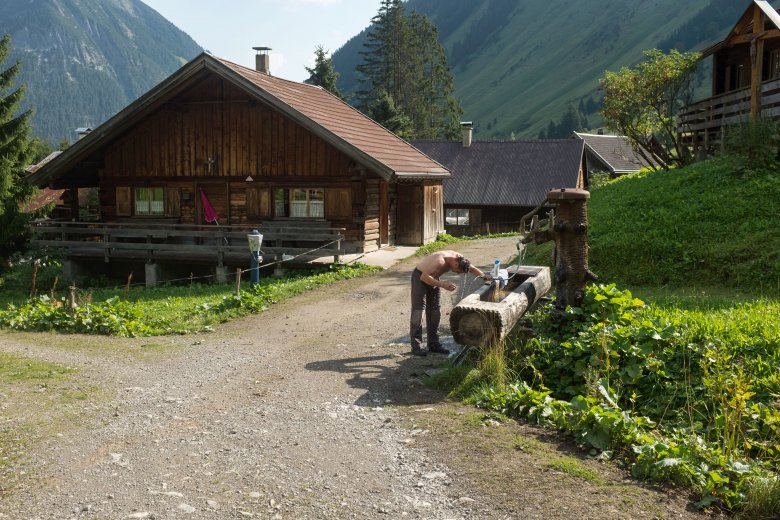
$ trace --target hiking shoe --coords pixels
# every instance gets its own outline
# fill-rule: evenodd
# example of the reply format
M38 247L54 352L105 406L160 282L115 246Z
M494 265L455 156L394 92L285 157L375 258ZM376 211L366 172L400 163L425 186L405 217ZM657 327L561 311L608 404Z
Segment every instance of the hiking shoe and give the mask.
M423 357L427 356L427 352L421 348L417 347L419 348L414 348L411 350L411 354L416 356Z
M432 353L447 354L451 353L448 349L444 348L441 344L437 344L437 345L430 346L428 347L428 351Z

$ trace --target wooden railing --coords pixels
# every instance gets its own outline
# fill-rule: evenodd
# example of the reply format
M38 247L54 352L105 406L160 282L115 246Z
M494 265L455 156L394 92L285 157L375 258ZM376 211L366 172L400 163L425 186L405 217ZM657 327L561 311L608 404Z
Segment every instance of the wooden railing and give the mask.
M320 257L333 256L336 262L343 253L343 228L331 228L327 221L298 223L294 221L270 222L257 227L235 226L206 226L171 224L152 222L72 222L48 220L38 220L31 223L32 245L38 247L62 248L67 256L101 258L106 262L116 259L153 261L214 262L220 265L248 265L251 258L246 235L255 228L263 235L262 252L265 263L285 255L299 258L301 262Z
M705 99L684 108L678 116L678 124L677 131L682 137L685 144L695 149L702 149L710 151L722 143L724 127L749 122L751 99L751 92L749 87ZM780 79L772 79L761 84L761 106L760 113L762 118L773 119L780 117Z

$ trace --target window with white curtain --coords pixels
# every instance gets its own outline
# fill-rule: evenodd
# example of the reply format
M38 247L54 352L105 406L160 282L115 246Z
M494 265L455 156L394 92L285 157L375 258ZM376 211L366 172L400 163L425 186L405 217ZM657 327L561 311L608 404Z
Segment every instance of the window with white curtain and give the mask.
M164 188L160 187L137 187L135 190L135 215L140 216L164 216Z
M274 191L274 200L275 216L280 217L288 216L295 218L324 218L324 188L276 188Z

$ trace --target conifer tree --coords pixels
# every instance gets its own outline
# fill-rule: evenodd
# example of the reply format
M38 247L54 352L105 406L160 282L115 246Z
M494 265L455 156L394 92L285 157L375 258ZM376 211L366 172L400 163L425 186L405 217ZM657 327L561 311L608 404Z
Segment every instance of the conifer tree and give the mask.
M305 67L310 77L303 82L309 84L319 86L323 88L337 97L343 100L343 96L336 85L339 74L334 68L331 57L327 56L328 52L320 45L315 50L315 65L313 68Z
M459 119L463 112L460 103L454 96L453 80L443 48L439 42L437 30L424 15L414 12L407 14L402 0L382 0L378 13L372 20L372 25L367 35L364 50L360 52L363 61L357 67L358 77L362 87L357 94L361 109L368 113L384 95L388 95L392 98L394 105L411 123L411 138L457 138L459 134Z
M367 115L401 138L410 139L412 134L412 122L396 105L391 95L385 91L381 91L378 98L368 109Z
M31 159L32 150L30 137L30 110L21 113L17 113L24 94L24 86L19 86L14 89L14 80L21 69L18 61L4 70L0 69L0 271L6 266L9 258L23 246L28 217L20 209L20 205L33 192L23 177L23 171ZM0 41L0 68L10 55L10 36L6 35Z

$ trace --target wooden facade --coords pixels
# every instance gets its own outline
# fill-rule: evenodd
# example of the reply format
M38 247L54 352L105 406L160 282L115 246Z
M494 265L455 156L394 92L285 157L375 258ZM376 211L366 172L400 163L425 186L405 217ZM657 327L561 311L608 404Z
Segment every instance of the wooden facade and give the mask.
M343 253L367 252L388 244L420 245L433 240L443 229L442 178L449 174L447 170L322 89L270 77L203 54L146 95L31 176L37 185L70 189L98 186L101 222L191 226L207 225L212 207L220 226L264 230L282 222L298 230L308 223L325 223L331 228L343 230ZM406 198L405 187L421 192L418 198ZM410 220L405 216L411 214L420 216Z
M678 119L678 132L686 144L698 152L712 152L722 145L724 133L729 126L743 124L758 118L780 119L780 14L765 0L753 0L747 9L724 40L702 52L702 58L712 57L712 79L711 96L690 105L681 110Z

